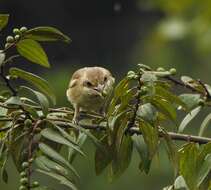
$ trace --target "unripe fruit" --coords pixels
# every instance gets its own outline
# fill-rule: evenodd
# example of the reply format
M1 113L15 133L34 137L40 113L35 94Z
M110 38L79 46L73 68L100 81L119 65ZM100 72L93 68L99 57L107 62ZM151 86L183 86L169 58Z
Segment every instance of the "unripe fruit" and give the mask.
M20 32L23 33L27 31L27 28L23 26L23 27L20 28Z
M20 30L18 28L14 28L13 31L14 34L20 34Z
M171 75L175 75L177 71L176 70L175 68L171 68L169 71Z
M20 175L22 177L26 177L27 176L26 172L21 172Z
M164 68L160 67L156 69L158 70L156 71L163 72L166 70Z
M25 169L29 167L29 163L27 162L23 162L22 164L22 168Z
M10 43L6 43L5 46L5 48L8 48L10 45Z
M21 178L20 181L21 184L24 185L28 183L28 179L25 177L26 178Z
M29 163L31 163L35 160L32 158L30 160L29 158Z
M20 39L20 35L15 35L15 40L19 40Z
M7 36L6 41L8 43L13 43L14 41L14 40L13 36Z
M31 127L32 125L32 121L30 119L26 119L24 122L24 125L27 127Z
M32 183L32 187L38 187L39 186L39 182L35 181Z
M27 187L22 185L19 187L19 190L27 190Z

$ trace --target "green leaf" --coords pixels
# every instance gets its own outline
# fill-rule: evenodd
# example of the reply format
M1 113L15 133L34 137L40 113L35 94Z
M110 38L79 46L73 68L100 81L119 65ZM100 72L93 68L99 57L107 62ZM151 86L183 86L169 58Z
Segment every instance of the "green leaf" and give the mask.
M141 161L139 167L140 170L145 172L147 175L149 172L150 168L152 160L152 159L149 158L149 153L146 147L144 141L143 143L143 138L141 136L133 135L132 137L134 144L135 147L137 151L138 152L141 159Z
M137 115L141 117L144 120L152 123L152 122L156 121L158 114L156 108L150 103L145 103L147 104L140 105L138 111L137 110Z
M178 97L187 105L187 106L189 110L190 110L196 107L197 105L198 107L199 102L201 99L199 94L183 94Z
M181 176L182 175L185 180L186 183L189 188L189 189L194 190L198 189L197 188L197 162L198 150L196 144L192 143L190 143L186 145L179 151L180 157L179 165L180 171L179 170Z
M82 147L85 142L87 138L87 135L83 133L79 133L79 136L77 137L76 144L80 147ZM77 154L75 153L77 153L73 148L69 148L68 151L68 160L71 164L72 163Z
M170 102L177 104L178 106L182 106L183 108L187 109L187 107L185 103L177 96L173 94L170 90L170 89L162 87L161 85L157 85L155 86L156 94L157 95L164 98L165 99Z
M177 114L176 113L175 107L169 102L163 99L158 96L155 96L151 102L156 108L162 112L167 116L173 121L176 121Z
M38 41L58 41L71 42L71 39L67 36L62 33L62 32L57 29L53 27L44 26L40 26L29 30L24 33L24 38L32 39Z
M183 177L182 176L178 176L175 181L174 184L174 186L175 190L179 190L183 189L186 190L188 188L186 183Z
M19 77L20 78L29 82L39 89L39 90L50 98L55 105L56 99L52 89L49 85L47 81L46 81L40 77L36 75L26 71L16 68L12 67L14 68L10 68L9 73L10 71L10 75Z
M211 119L211 113L207 115L203 121L200 127L199 136L203 136L204 133L207 128L209 123L210 123Z
M103 149L103 148L99 140L87 130L82 127L81 127L78 125L76 125L72 123L68 123L68 125L75 129L76 129L82 132L88 136L96 146Z
M199 106L194 109L189 113L188 113L182 121L178 129L178 132L181 133L182 133L187 126L193 118L195 118L199 112L200 112L202 107L200 106Z
M54 130L50 128L47 128L41 131L41 135L46 138L57 143L59 143L67 146L71 148L72 148L83 156L85 156L85 155L80 149L80 147L72 143L67 140L57 132Z
M43 143L40 143L39 146L40 150L46 155L51 158L55 161L62 164L71 170L75 175L75 176L79 177L78 173L77 172L73 167L72 165L68 163L68 161L64 158L57 152L53 149L47 145Z
M30 61L34 63L39 64L45 67L49 68L50 66L49 61L48 63L48 58L46 54L41 45L37 42L31 39L26 39L19 41L16 45L18 53Z
M77 190L76 186L70 181L63 176L50 172L47 172L43 170L38 169L35 171L37 171L44 174L49 176L57 180L62 184L67 186L71 189L73 190Z
M0 14L0 31L7 25L9 18L9 14Z
M198 187L200 186L203 181L207 176L210 172L211 170L211 154L208 154L203 161L203 162L198 174L198 178L197 182L199 183L197 183Z
M35 95L38 100L41 107L44 115L46 116L48 113L49 104L48 100L45 95L39 92L28 87L22 86L21 85L21 89L25 89L31 92Z
M43 169L48 171L52 171L60 174L61 175L62 175L68 178L70 177L69 174L68 170L62 166L55 162L51 160L44 156L41 156L37 158L36 159L35 161L39 168L40 166L40 169Z
M9 98L5 103L7 105L22 105L22 103L20 99L21 98L17 96L13 96Z
M110 146L108 145L108 141L107 136L104 136L101 141L102 145L106 151L102 151L102 149L101 148L97 148L95 154L95 169L96 175L100 175L104 170L111 162L112 161L112 157L113 153L112 146Z
M157 151L159 141L158 132L156 127L152 127L149 123L145 122L142 121L140 124L140 129L143 135L144 140L148 147L149 153L149 159L152 159L155 154Z
M133 148L133 142L130 136L128 135L124 135L122 139L122 142L119 148L116 150L115 157L112 163L110 170L110 174L109 178L111 182L112 181L119 177L128 167L131 161Z
M127 77L126 77L119 82L114 90L114 95L112 100L111 101L110 105L108 109L108 117L111 116L112 113L114 112L116 104L119 99L122 95L128 88L128 83L129 81Z

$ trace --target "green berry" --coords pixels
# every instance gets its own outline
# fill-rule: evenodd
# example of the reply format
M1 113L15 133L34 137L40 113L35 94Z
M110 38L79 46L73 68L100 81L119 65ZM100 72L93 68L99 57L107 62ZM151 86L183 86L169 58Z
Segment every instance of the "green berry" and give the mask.
M14 36L15 40L19 40L20 39L20 35L15 35L15 38Z
M24 122L24 125L27 127L31 127L32 125L32 121L30 119L26 119Z
M27 31L27 28L23 26L23 27L20 28L20 32L23 33Z
M164 72L166 70L164 68L160 67L156 69L158 70L156 71L160 72Z
M171 75L175 75L177 71L175 68L171 68L169 71Z
M20 181L21 184L24 185L28 183L28 179L25 177L23 178L21 178Z
M29 163L27 162L23 162L22 164L22 168L25 169L29 167Z
M39 186L39 182L35 181L32 183L32 187L38 187Z
M14 28L13 31L13 33L17 35L18 34L20 34L20 30L18 28Z
M27 187L22 185L19 187L19 190L27 190Z
M35 160L32 158L30 160L29 158L29 163L31 163Z
M22 177L26 177L27 176L26 171L25 173L24 171L20 173L21 178Z
M6 41L8 43L13 43L14 41L14 37L12 36L7 36Z
M5 46L5 48L8 48L10 45L10 43L6 43Z

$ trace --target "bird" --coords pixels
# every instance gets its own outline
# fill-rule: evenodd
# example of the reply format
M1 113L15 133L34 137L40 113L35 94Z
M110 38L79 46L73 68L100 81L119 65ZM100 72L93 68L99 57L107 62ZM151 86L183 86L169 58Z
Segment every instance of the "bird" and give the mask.
M104 111L106 105L105 105L108 98L112 93L115 80L110 71L102 67L98 67L97 66L93 67L87 67L81 68L74 72L70 80L66 93L67 98L74 108L74 114L72 122L77 125L79 121L80 111L93 112L98 113L103 112L103 109Z

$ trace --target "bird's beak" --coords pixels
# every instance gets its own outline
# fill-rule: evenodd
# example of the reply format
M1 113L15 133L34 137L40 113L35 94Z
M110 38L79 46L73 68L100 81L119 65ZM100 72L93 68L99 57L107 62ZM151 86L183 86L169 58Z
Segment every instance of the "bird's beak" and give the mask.
M98 86L93 89L100 93L102 93L104 88L104 85L100 84Z

